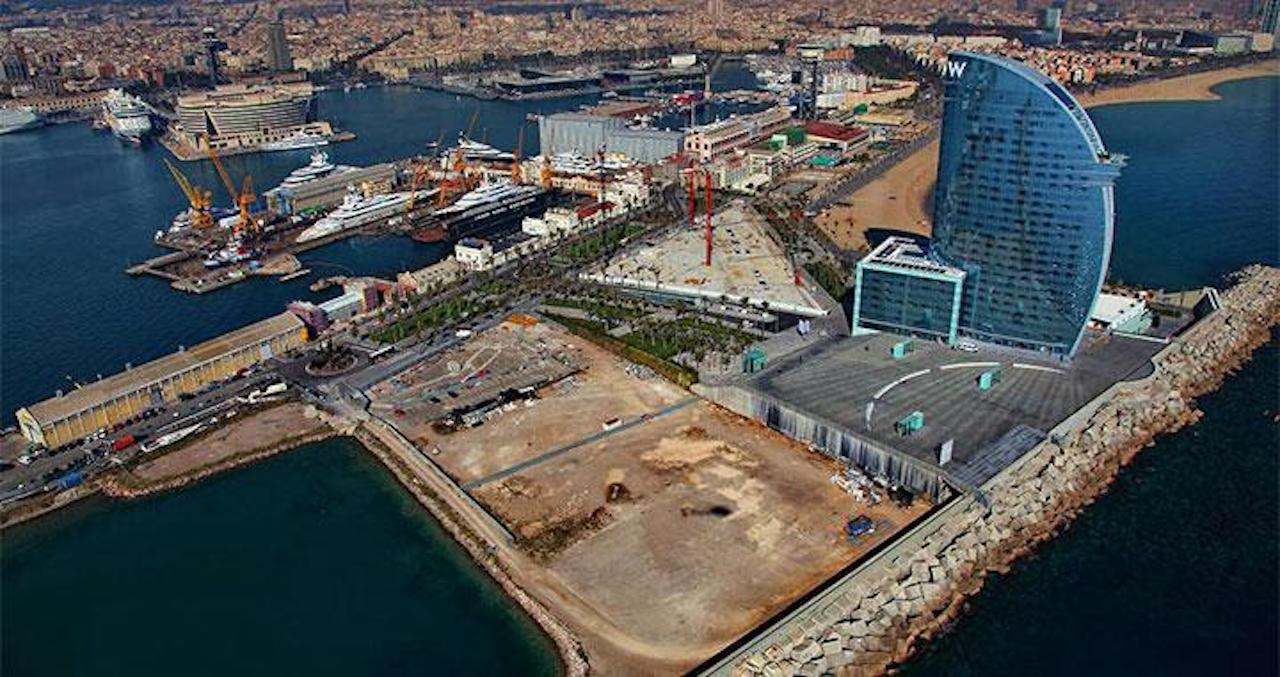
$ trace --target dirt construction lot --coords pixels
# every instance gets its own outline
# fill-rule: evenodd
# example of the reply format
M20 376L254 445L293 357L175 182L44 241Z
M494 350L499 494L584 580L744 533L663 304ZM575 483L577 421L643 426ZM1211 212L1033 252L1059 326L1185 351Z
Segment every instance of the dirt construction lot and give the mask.
M412 409L398 425L414 438L429 440L422 448L441 450L433 458L460 483L468 483L560 447L602 432L603 423L612 419L630 421L656 413L690 396L687 392L649 372L642 377L628 373L626 365L595 345L576 337L557 325L544 321L535 327L518 331L534 335L544 344L564 353L583 370L566 379L539 390L537 399L511 407L484 424L445 435L438 434L415 420Z
M874 506L857 502L829 481L840 465L766 429L702 401L574 449L472 492L517 534L521 550L545 567L531 574L536 583L525 586L575 629L591 657L592 666L604 674L670 674L689 670L927 511L921 501L906 510L886 501ZM879 524L873 537L856 545L846 542L842 529L848 519L864 512Z

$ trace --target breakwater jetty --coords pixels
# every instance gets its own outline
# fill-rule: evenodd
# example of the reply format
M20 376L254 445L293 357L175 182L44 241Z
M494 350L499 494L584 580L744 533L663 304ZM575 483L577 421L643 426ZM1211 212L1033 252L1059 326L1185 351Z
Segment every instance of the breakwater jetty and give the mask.
M1155 371L1144 379L1114 385L1052 430L1046 440L981 485L981 497L970 492L957 497L857 568L832 580L812 597L695 672L709 675L881 674L911 655L920 642L938 633L961 614L965 599L979 590L988 572L1006 572L1010 564L1062 530L1111 483L1122 467L1159 434L1171 432L1200 419L1193 399L1213 390L1271 336L1270 331L1280 320L1280 270L1254 265L1235 274L1232 287L1220 295L1220 306L1153 357Z

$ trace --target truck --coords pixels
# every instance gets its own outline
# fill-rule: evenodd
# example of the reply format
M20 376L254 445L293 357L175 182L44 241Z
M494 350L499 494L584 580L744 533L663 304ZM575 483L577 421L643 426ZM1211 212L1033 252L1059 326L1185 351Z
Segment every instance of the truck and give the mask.
M119 452L136 444L137 440L135 436L130 433L115 440L112 445L113 451Z
M84 477L82 473L78 471L72 471L54 481L55 487L60 490L68 489L83 483Z

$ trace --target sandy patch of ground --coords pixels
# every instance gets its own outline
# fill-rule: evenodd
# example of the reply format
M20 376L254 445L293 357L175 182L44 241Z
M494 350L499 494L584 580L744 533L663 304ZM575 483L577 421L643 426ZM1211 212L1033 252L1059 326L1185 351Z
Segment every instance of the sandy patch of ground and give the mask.
M554 323L542 322L543 340L563 344L585 368L569 379L542 389L538 398L502 413L481 426L463 429L448 435L437 434L427 426L411 420L396 423L414 439L429 439L429 444L419 444L424 448L439 448L440 453L432 457L461 483L470 482L603 430L603 424L612 419L632 420L661 410L691 395L654 374L645 379L627 372L624 364L592 343L574 336Z
M517 535L529 560L520 568L522 584L576 631L600 674L671 674L689 670L926 512L923 502L906 509L884 502L876 506L859 503L829 482L839 465L769 430L702 401L476 489L473 494ZM864 512L882 525L872 540L853 545L842 534L844 521Z
M825 211L816 218L816 224L841 248L864 251L870 247L865 234L870 228L884 228L924 235L929 235L931 218L929 203L930 192L936 177L938 145L936 140L909 156L876 179Z
M1280 76L1280 60L1273 59L1236 67L1204 72L1163 80L1147 81L1124 87L1115 87L1103 90L1095 94L1083 94L1077 97L1084 106L1091 107L1120 103L1171 101L1193 101L1216 100L1221 97L1211 91L1214 86L1230 81L1265 76Z
M133 469L133 474L148 482L160 482L182 476L197 470L217 464L246 453L275 446L292 439L321 432L327 426L317 418L305 416L306 405L294 402L281 405L263 411L234 418L214 431L182 447L139 465Z

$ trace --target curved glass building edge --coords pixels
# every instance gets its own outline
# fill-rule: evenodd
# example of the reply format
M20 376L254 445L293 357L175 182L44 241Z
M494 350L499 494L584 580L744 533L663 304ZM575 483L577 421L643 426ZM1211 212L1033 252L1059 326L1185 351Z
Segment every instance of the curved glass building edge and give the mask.
M934 212L932 258L965 272L958 321L959 333L981 341L1069 356L1076 350L1107 271L1114 224L1113 184L1124 162L1108 153L1093 123L1078 102L1056 82L1019 62L994 56L957 52L948 57L945 100Z

